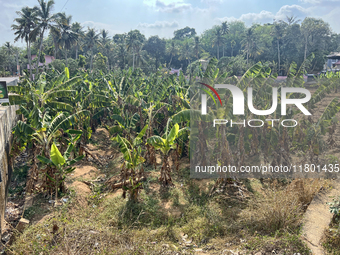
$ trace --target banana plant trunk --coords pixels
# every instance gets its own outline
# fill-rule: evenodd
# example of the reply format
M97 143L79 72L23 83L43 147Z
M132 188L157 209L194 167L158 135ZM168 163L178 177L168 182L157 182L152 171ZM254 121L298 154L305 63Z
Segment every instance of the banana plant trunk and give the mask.
M168 155L164 155L163 158L163 162L162 166L161 171L160 181L163 186L173 186L171 175L171 169L169 165Z

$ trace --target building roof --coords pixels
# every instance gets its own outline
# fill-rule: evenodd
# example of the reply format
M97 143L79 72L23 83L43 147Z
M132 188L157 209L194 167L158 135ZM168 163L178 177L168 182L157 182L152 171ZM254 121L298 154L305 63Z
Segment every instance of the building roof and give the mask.
M327 58L340 58L340 52L331 52L330 55L327 55Z
M335 62L337 63L333 63L333 65L340 65L340 61Z
M45 62L44 64L39 62L39 67L42 66L46 65L50 63L54 60L54 57L49 55L45 55L44 58L45 58ZM31 55L32 60L34 60L37 56L38 55ZM27 65L27 69L30 69L30 67L28 63ZM32 66L34 67L34 63Z

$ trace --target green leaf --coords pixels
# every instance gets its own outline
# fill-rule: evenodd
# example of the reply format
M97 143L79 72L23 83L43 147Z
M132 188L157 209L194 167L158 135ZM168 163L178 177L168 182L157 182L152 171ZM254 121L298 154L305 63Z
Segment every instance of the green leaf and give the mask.
M214 103L217 108L217 104L215 99L211 92L203 88L201 88L199 87L200 90L202 90L210 96L214 102Z
M147 139L147 143L153 146L154 147L156 148L154 149L160 149L164 147L165 147L165 145L162 138L158 136L153 136Z
M166 139L168 144L171 144L177 137L179 130L179 125L176 123L171 130L168 136L167 135L167 139Z
M74 134L78 134L76 135L81 134L84 132L80 130L70 129L68 130L66 130L65 133Z
M132 162L132 158L130 148L131 146L127 139L124 138L117 135L116 140L119 144L121 152L123 153L124 157L125 160L130 163Z
M66 161L65 161L64 157L63 157L55 144L54 142L51 147L51 158L52 162L56 165L61 165L65 164Z
M39 161L45 164L53 164L53 162L49 159L40 155L38 155L37 158Z
M80 155L82 156L79 156L76 158L72 160L67 162L67 165L70 166L78 162L84 158L84 155Z
M65 67L65 74L68 80L69 78L70 80L70 76L68 67Z
M63 156L66 161L70 156L71 153L74 148L74 146L71 142L70 144L69 142L67 150L65 151L64 156Z
M141 139L144 135L148 127L148 125L146 125L141 131L135 139L136 140L137 140Z

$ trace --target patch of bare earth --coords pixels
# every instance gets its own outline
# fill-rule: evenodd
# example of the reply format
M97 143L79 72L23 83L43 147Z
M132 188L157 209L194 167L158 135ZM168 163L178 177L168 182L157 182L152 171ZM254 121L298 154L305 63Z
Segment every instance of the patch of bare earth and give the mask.
M333 188L330 190L325 190L317 194L312 201L307 210L304 216L304 222L302 230L302 237L306 242L307 245L312 252L313 255L320 255L325 254L321 244L321 241L325 230L328 228L333 216L329 211L329 205L326 204L332 201L332 198L339 196L340 185L340 181L334 179L333 184Z

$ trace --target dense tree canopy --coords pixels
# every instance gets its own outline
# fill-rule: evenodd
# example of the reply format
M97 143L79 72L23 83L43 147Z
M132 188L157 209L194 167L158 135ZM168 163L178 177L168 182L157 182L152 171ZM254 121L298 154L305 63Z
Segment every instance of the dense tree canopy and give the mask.
M52 13L54 2L39 0L37 6L31 8L26 6L17 12L18 16L14 21L12 28L16 36L15 41L20 39L26 42L26 49L17 49L15 54L4 45L0 54L3 59L1 68L3 73L8 72L13 73L18 65L22 66L22 70L26 69L26 64L30 64L31 55L53 55L55 59L64 59L67 66L68 64L67 58L79 59L79 55L84 56L85 69L93 70L93 62L96 55L101 53L105 60L105 70L112 70L116 68L124 69L128 67L139 68L148 73L162 66L170 68L181 68L185 72L189 73L188 65L200 59L208 59L215 57L222 62L218 65L232 75L248 68L259 61L272 67L272 71L280 75L286 75L290 64L294 61L298 67L313 53L314 59L308 60L305 68L307 72L314 73L319 72L323 69L326 55L332 52L340 50L340 35L332 32L330 25L321 19L308 17L301 21L292 16L266 24L254 24L250 27L246 27L243 21L224 22L211 28L198 35L195 28L185 27L174 31L174 37L170 39L163 39L156 35L147 38L138 30L132 30L128 33L111 35L105 30L98 31L94 28L83 28L79 22L71 23L71 17L63 13ZM47 38L44 32L49 32ZM104 65L96 65L97 68Z

